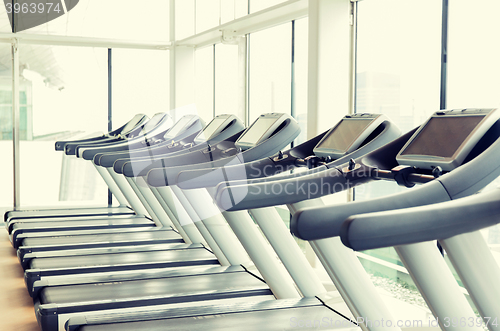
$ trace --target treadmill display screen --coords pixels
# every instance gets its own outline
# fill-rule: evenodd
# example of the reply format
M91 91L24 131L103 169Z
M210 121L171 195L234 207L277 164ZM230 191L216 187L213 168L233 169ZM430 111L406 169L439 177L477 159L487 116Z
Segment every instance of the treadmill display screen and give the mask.
M185 126L192 118L191 116L183 116L171 129L171 130L167 132L167 136L170 138L175 138L182 130Z
M124 127L122 131L122 132L126 132L130 131L137 126L137 125L141 119L144 115L135 115L132 120L129 121Z
M341 151L342 152L346 152L349 148L356 140L360 135L369 125L373 121L373 117L369 119L343 119L337 127L321 142L317 148Z
M421 155L448 158L452 157L457 151L470 134L484 117L484 115L479 115L475 116L455 116L433 117L429 120L425 126L400 155Z
M252 144L257 144L262 137L276 121L278 117L267 118L265 117L260 117L244 134L244 135L237 140L241 143Z
M216 118L211 121L204 129L200 135L196 138L204 138L205 140L209 140L213 134L220 126L226 119L225 117L223 118Z
M146 132L148 132L156 127L161 120L163 119L164 115L162 114L156 114L146 123L143 129Z

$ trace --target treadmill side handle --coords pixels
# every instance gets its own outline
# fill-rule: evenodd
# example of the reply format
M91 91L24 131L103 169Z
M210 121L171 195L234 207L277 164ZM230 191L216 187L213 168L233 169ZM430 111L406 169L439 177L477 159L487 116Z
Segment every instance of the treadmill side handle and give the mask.
M427 205L439 202L451 200L448 193L438 179L431 182L404 192L384 197L361 201L356 201L348 203L307 208L301 209L294 214L290 223L290 229L292 233L300 239L309 240L315 240L339 236L344 221L352 215L366 213L399 209L423 205Z
M429 205L389 211L354 215L344 222L341 232L341 239L345 245L355 250L373 249L391 246L412 244L418 242L445 239L461 234L478 230L496 224L500 222L500 188L490 192L477 194L469 197Z

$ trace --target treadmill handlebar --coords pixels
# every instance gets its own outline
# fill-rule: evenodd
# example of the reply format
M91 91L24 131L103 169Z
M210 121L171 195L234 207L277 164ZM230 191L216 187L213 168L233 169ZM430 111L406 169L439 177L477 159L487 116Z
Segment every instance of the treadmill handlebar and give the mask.
M238 182L242 181L246 183L253 179L257 179L263 176L272 176L288 170L293 164L294 160L288 157L284 163L278 163L273 160L274 157L262 159L252 162L213 169L214 168L207 169L185 170L179 173L177 180L177 185L183 189L190 189L212 187L216 186L220 183L225 181Z
M95 142L114 137L108 134L102 134L99 136L95 136L90 138L77 140L65 141L56 141L55 146L55 150L58 151L64 151L67 144L75 144L82 143Z
M270 182L278 180L292 179L303 176L311 175L329 169L324 165L318 167L301 172L297 172L285 174L283 174L278 177L274 176L275 177L266 177L249 179L237 180L231 180L229 184L230 186L243 185L250 185L259 183ZM218 185L229 185L223 182Z
M347 246L355 250L362 250L409 244L427 241L445 239L461 234L479 230L500 223L500 188L489 192L431 205L381 212L352 215L342 225L340 234L342 242Z
M143 141L141 145L135 146L138 149L131 148L131 150L127 150L113 153L112 151L104 151L99 153L94 156L94 163L101 166L106 167L112 167L115 162L120 159L126 159L133 160L137 158L146 157L150 158L157 157L167 156L170 151L170 147L176 147L178 145L173 145L171 141L152 142L148 143ZM180 149L176 148L175 151Z
M98 136L85 139L74 140L68 141L56 141L55 146L56 151L62 151L66 150L66 145L69 144L88 143L92 143L96 142L100 140L116 138L120 136L124 136L131 132L136 128L148 120L149 120L149 117L143 114L137 114L129 121L118 128L105 134ZM74 155L74 146L68 149L69 153L68 155Z
M193 145L193 140L188 137L184 139L169 143L168 145L162 145L162 148L158 149L151 155L139 157L132 153L126 157L116 159L112 165L115 172L122 174L128 177L146 176L149 171L154 168L169 166L173 166L188 165L192 163L206 162L220 155L226 156L225 150L236 147L234 143L242 133L242 129L228 137L227 135L218 136L206 142Z
M184 162L182 166L173 167L165 169L154 169L149 172L147 178L147 182L151 185L156 187L177 184L177 178L180 172L187 170L219 168L224 167L243 164L246 162L257 160L269 155L273 155L286 146L297 137L300 131L298 124L293 118L289 117L282 122L278 129L273 132L271 136L251 148L242 151L237 145L231 142L234 146L227 146L226 142L219 144L215 150L216 155L209 151L205 157L210 157L209 161L193 164L189 162Z
M244 163L242 153L238 153L232 156L213 161L191 164L173 165L166 159L159 160L165 164L157 168L156 165L152 165L152 169L147 173L147 183L154 187L168 186L177 184L177 179L180 172L187 170L196 170L205 169L211 171L215 168L225 167L224 166ZM123 173L127 176L126 170L130 172L129 174L133 174L132 164L125 164L123 167ZM182 158L183 156L178 157Z
M118 152L105 152L99 153L94 156L94 164L106 167L112 167L117 160L123 159L127 159L130 161L137 161L150 160L152 163L154 159L159 159L162 157L169 157L173 153L186 150L192 146L193 141L199 132L195 132L181 139L167 140L163 139L144 141L142 143L137 149ZM122 163L119 168L119 173L122 173L120 168L124 165ZM202 146L204 144L198 144Z
M302 173L282 176L258 179L251 179L245 182L240 180L236 182L226 182L219 184L217 191L218 205L224 210L236 210L265 207L274 205L295 203L307 199L317 198L329 194L342 191L378 178L377 173L378 168L398 166L395 157L397 153L412 135L415 129L398 138L400 130L389 122L385 122L380 133L380 139L374 139L354 152L326 164L320 163L318 158L305 157L293 159L293 166L297 167L311 164L318 167ZM359 162L351 164L353 158Z
M343 191L355 186L376 179L375 173L376 169L368 166L357 165L359 166L350 171L346 171L346 167L332 168L319 172L282 180L278 177L275 181L264 182L248 185L240 185L232 186L230 182L221 183L217 188L216 199L219 208L230 211L265 207L284 204L289 204L299 202L303 200L316 198L330 194Z
M119 141L106 144L90 146L77 146L76 151L76 155L85 159L86 160L93 160L95 155L104 152L114 152L125 151L130 149L134 149L144 147L145 137L141 136L139 137L133 138L126 140Z
M182 171L177 178L177 184L180 188L189 189L212 187L217 186L220 182L230 181L233 183L243 181L248 184L254 180L264 179L268 177L288 171L301 166L306 166L307 162L302 160L313 154L313 149L328 131L326 131L313 138L284 152L279 151L277 154L254 161L243 164L239 164L218 169L207 169Z
M124 141L126 140L126 136L117 135L116 137L105 137L102 139L97 140L93 141L74 142L70 142L64 145L64 150L66 155L76 155L77 151L77 147L82 146L91 146L104 144L109 143Z
M140 160L125 159L117 160L114 164L114 169L117 173L121 173L127 177L133 177L146 176L150 170L156 168L171 167L176 169L164 172L173 175L166 181L171 183L176 182L177 174L181 171L187 169L197 169L199 164L199 169L210 168L219 164L224 165L231 160L232 156L236 155L237 152L233 141L226 140L218 144L216 148L210 148L206 147L201 149L195 146L192 150L185 153L175 153L162 155L157 157ZM221 154L227 159L218 163L210 160L219 160ZM235 153L225 153L229 150L235 150Z
M438 179L425 185L410 190L384 197L361 201L357 201L341 204L307 208L301 209L294 214L290 223L290 229L292 233L300 239L309 240L315 240L340 236L342 227L346 219L355 214L367 213L399 209L431 204L439 202L448 201L451 199L446 190ZM372 232L376 225L372 224Z
M154 143L157 139L161 139L168 130L169 129L159 132L152 136L149 134L153 132L151 132L138 136L117 142L112 142L104 144L90 145L80 145L76 147L76 155L83 158L87 160L93 160L95 155L105 152L109 152L126 151L130 150L143 148L149 146L153 147Z
M82 157L87 160L92 160L97 153L105 151L113 152L127 148L129 144L138 144L128 148L141 148L140 143L143 142L154 141L161 138L172 128L173 124L171 116L165 113L161 114L157 114L152 118L147 123L135 128L134 130L130 132L130 136L127 135L127 141L118 143L102 144L87 146L76 146L76 153L77 157ZM151 128L148 126L154 126Z

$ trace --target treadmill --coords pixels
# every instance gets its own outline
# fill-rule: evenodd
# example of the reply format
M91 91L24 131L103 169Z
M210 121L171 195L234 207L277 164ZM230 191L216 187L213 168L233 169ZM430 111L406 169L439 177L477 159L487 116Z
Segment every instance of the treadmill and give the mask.
M498 330L498 317L494 314L500 311L500 307L498 299L500 292L498 281L500 274L498 263L478 230L500 223L500 190L497 188L489 192L478 194L450 201L417 207L363 214L352 215L345 223L346 230L341 232L341 238L346 245L353 246L356 251L360 239L366 240L365 246L370 249L390 246L394 244L405 245L421 241L438 240L443 247L475 305L478 309L481 317L472 320L475 325L487 327L491 330ZM365 228L368 223L377 224L377 230L368 235ZM410 236L417 231L422 234L417 238ZM377 238L381 233L385 234L384 241ZM392 231L391 236L387 236L388 230Z
M56 217L50 217L23 219L10 219L6 224L11 240L14 244L20 234L49 232L58 231L80 231L105 229L136 228L140 228L157 226L162 224L156 224L144 213L140 213L136 210L136 215L132 216L126 215L113 215L83 216L79 215L67 216L59 215ZM132 131L133 137L125 141L113 142L109 142L105 145L119 146L123 149L149 145L154 139L168 134L173 124L170 115L166 113L158 113L151 118L146 124Z
M491 330L498 330L498 320L500 289L498 282L500 278L500 268L478 229L498 223L498 189L485 193L475 194L500 175L499 155L500 151L500 124L495 115L499 110L467 110L437 112L422 129L415 133L398 153L395 159L400 167L412 169L399 178L393 173L379 169L376 178L384 180L395 180L402 185L408 186L428 182L417 188L398 194L397 199L392 196L352 203L335 208L335 214L331 214L333 206L305 209L294 216L293 229L297 236L305 239L339 236L345 245L356 250L361 250L392 246L396 248L417 245L437 239L445 251L483 320L478 322L476 315L471 319L477 327L487 327ZM443 170L443 175L432 180L423 174L438 167ZM438 124L447 126L448 130L436 130ZM452 297L445 297L447 304L453 306ZM448 317L449 324L457 326L457 322ZM376 168L376 164L366 162L362 164ZM444 273L439 279L446 278ZM420 267L428 271L425 265ZM447 280L455 282L453 277Z
M72 279L54 277L49 281L34 282L33 289L36 315L43 330L53 330L65 320L65 315L97 310L116 310L124 308L148 305L162 305L175 303L234 298L245 296L269 299L273 294L261 278L236 265L216 269L210 268L190 270L186 268L169 270L147 277L142 276L137 279L120 279L120 275L99 275L97 282L92 282L92 275L86 275L76 282ZM280 114L266 114L261 116L238 138L248 143L247 134L257 138L253 146L247 146L248 150L241 152L245 155L258 155L258 151L265 153L285 146L298 135L300 130L296 121L288 115ZM88 267L67 268L62 274L72 274L76 272L88 272ZM106 260L103 266L93 268L99 271L109 266L114 254L102 257ZM166 259L165 265L170 264L168 252L158 255ZM136 265L122 266L122 270L134 270ZM194 252L185 250L173 253L182 253L186 256ZM64 261L74 263L79 257L72 257ZM214 152L219 147L215 146L210 148ZM89 260L97 260L94 255ZM47 271L54 273L55 268ZM120 266L112 266L116 270ZM140 256L137 260L144 261Z
M101 236L97 236L93 235L82 239L80 232L69 231L56 233L43 233L37 237L28 238L20 244L29 245L31 240L35 242L36 246L20 246L18 250L18 256L20 260L25 268L31 259L38 256L58 256L58 254L68 255L72 252L58 253L49 251L55 251L73 249L87 249L90 247L103 247L107 250L108 246L114 246L143 245L155 243L179 243L183 242L178 235L167 226L162 228L153 228L154 232L162 229L168 232L143 236L139 235L125 240L129 234L123 232L130 232L134 229L123 229L117 234ZM197 124L197 117L189 115L186 125L176 129L178 136L185 139L177 140L174 145L179 147L171 148L173 145L169 142L162 150L174 150L168 155L176 155L205 148L209 144L216 143L223 139L241 134L243 126L242 122L233 115L219 115L208 125L200 132L191 133L192 124ZM18 239L27 237L19 234ZM103 231L92 231L98 234ZM153 146L155 147L162 145L158 144ZM67 240L69 235L73 236ZM62 244L63 240L67 245ZM204 138L207 137L208 141Z
M185 329L195 330L204 328L217 329L232 326L231 321L235 323L244 323L243 329L254 330L258 328L269 330L281 330L288 327L304 326L305 320L319 316L325 317L330 323L323 326L327 329L357 329L357 324L335 311L338 298L334 299L323 293L317 293L318 298L298 298L229 305L210 305L200 302L196 308L158 308L145 314L134 312L120 314L88 315L71 318L67 326L67 330L119 330L157 330L170 329L181 330ZM378 115L364 114L362 115L349 115L331 129L304 143L287 151L278 153L272 157L245 164L225 167L226 174L242 174L236 168L246 167L250 171L247 175L254 178L264 175L264 171L277 173L289 170L299 166L312 166L312 160L316 153L323 153L332 140L345 140L348 134L354 140L350 149L344 151L342 159L346 160L353 151L362 150L366 153L399 136L399 130L382 116ZM208 169L204 169L201 177L191 176L189 188L210 186L221 178L217 173L222 169L211 169L211 176L207 175ZM372 302L368 305L376 308L378 316L391 317L381 306ZM152 169L147 177L149 184L158 185L158 177ZM319 164L329 159L323 156L316 158L315 162ZM364 300L369 302L371 293L367 292ZM184 182L177 182L180 187L184 186ZM293 240L285 231L284 235ZM178 174L179 179L185 172ZM204 322L197 324L196 319ZM361 284L360 291L365 289ZM197 173L193 169L190 174ZM303 294L303 288L298 285ZM277 223L282 223L280 218ZM294 259L299 259L298 254ZM375 330L380 328L369 328Z
M176 234L175 238L167 237L174 231L150 231L147 233L140 233L104 235L83 235L70 237L48 238L45 240L48 245L58 245L67 244L71 248L75 248L79 239L82 244L78 247L106 247L125 242L129 245L133 243L139 243L143 240L159 239L164 241L170 239L167 243L177 242L181 243L180 237ZM31 259L38 254L24 254L23 263L27 268L33 268L35 269L27 270L25 276L29 285L33 282L29 279L39 279L44 272L37 269L41 267L51 267L46 271L52 275L59 270L50 270L56 266L60 267L64 265L59 263L53 264L57 261L62 261L69 260L70 263L76 263L81 267L77 269L80 272L94 268L98 270L103 267L98 267L99 261L95 256L81 257L87 262L83 265L77 263L78 258L69 257L57 259L53 256L58 256L57 252L46 259L41 258L34 260ZM266 144L260 144L258 149L267 153L267 143L273 148L277 148L276 143L286 145L292 131L292 140L298 129L296 125L289 117L272 115L279 120L279 124L283 124L280 129L271 131L272 137L264 140ZM228 144L230 143L226 140L225 142L209 148L215 153ZM114 267L109 265L108 258L104 257L104 268L112 271ZM161 252L155 252L156 260L161 259ZM140 265L137 264L132 267L137 268L145 268L144 264ZM29 238L24 241L35 240L39 242L41 238ZM196 154L205 157L206 153L195 152ZM186 159L186 154L182 154L178 159ZM168 266L172 263L161 261L164 265ZM140 262L144 262L144 255L138 255L141 256ZM103 246L103 242L107 240L108 244ZM89 268L84 268L85 264ZM251 152L251 149L245 153ZM232 136L229 140L233 140Z
M159 152L173 156L200 150L234 136L236 138L243 132L244 126L242 122L234 115L223 114L217 116L202 130L199 132L190 133L194 130L186 130L186 128L196 128L196 126L191 127L189 121L186 126L174 130L179 133L174 138L173 144L170 139L164 143L157 143L147 148L143 148L121 152L108 153L114 156L120 155L124 157L132 156L135 158L146 155L151 158ZM69 246L61 245L51 245L49 241L48 246L45 242L43 246L20 246L18 250L18 255L23 264L38 254L33 254L25 260L23 260L24 255L34 252L38 252L54 250L83 249L83 246L73 245ZM98 153L95 158L97 159L104 155L104 153ZM41 253L43 255L48 257L52 253ZM192 117L192 121L196 121L197 117ZM168 136L173 137L170 131ZM124 242L123 245L128 244Z
M325 238L342 236L344 242L357 249L366 249L364 237L355 238L354 233L362 230L367 237L378 235L381 241L392 238L393 230L385 227L385 233L377 231L377 224L365 222L362 228L344 221L353 214L431 204L456 198L476 192L499 175L498 154L500 130L500 112L496 109L459 109L447 111L438 111L421 127L366 155L342 164L332 164L319 173L305 175L281 183L293 190L305 183L328 183L334 192L363 183L375 180L392 180L405 187L411 187L418 183L427 183L421 187L390 197L330 206L317 206L297 205L291 224L291 231L300 238L321 242ZM406 245L396 245L395 249L434 315L440 321L440 327L446 330L452 330L454 325L444 322L451 319L467 319L476 317L435 244L427 241ZM237 196L242 189L246 189L248 193L239 204L251 207L254 203L265 204L260 193L273 184L273 182L256 182L246 186L237 183L219 189L218 202L221 207L232 209L231 196ZM266 195L266 199L276 199L280 203L296 204L297 196L281 199L271 193ZM325 192L308 192L314 197L322 196ZM417 237L424 235L424 231L413 234ZM462 242L462 248L471 247Z
M118 219L115 217L106 217L102 216L89 219L73 218L59 218L58 220L52 219L50 223L45 218L42 223L38 220L27 223L31 224L14 224L8 223L11 234L11 240L15 248L21 247L23 239L30 238L43 238L59 236L67 236L111 232L127 232L148 230L148 228L160 228L166 226L153 213L145 209L142 205L135 203L123 194L113 180L110 175L98 167L95 167L106 181L109 187L114 187L115 196L120 195L129 203L136 212L138 218L143 219L147 216L147 222L140 221L135 224L136 221L129 218ZM134 139L133 143L128 144L123 142L100 145L100 148L107 148L115 150L126 150L129 148L145 148L154 143L158 146L177 138L181 139L191 135L199 133L203 125L200 118L194 115L185 115L173 126L169 125L169 130L165 132L161 131L163 120L157 126L152 128L150 134ZM78 145L75 149L77 154L80 149L84 153ZM87 149L90 146L85 145Z
M20 218L24 219L28 219L32 217L38 218L45 217L52 217L58 215L62 215L81 214L89 216L104 214L104 215L113 214L133 214L133 211L124 206L116 207L83 207L61 208L60 206L54 207L44 207L41 208L33 207L26 209L13 210L5 212L4 217L4 221L7 222L11 220ZM140 114L134 116L131 120L115 130L103 135L85 139L79 140L80 142L103 141L113 139L120 139L121 137L125 137L136 128L142 125L149 119L146 115ZM56 151L64 151L64 146L71 141L57 141L55 144Z
M139 269L168 267L188 265L208 265L219 263L200 243L192 244L181 239L179 235L169 227L155 229L144 236L145 233L129 233L83 236L76 235L72 237L63 236L61 237L45 238L48 244L40 246L21 246L17 252L22 265L26 270L25 277L30 293L33 281L39 280L42 275L49 275L65 273L70 274L80 272L97 272L101 269L109 271L127 269ZM212 142L217 142L226 137L236 137L240 135L243 124L233 115L219 115L200 133L196 135L194 142L192 137L186 141L191 141L184 150L180 150L177 152L191 151L202 149ZM64 267L79 266L80 268L68 270L64 270ZM111 257L116 265L110 265L110 253L114 253ZM61 245L62 240L67 245ZM82 268L87 265L90 269ZM203 137L209 137L208 141ZM189 248L190 252L184 251ZM45 270L37 270L41 268Z
M427 214L424 208L414 209L420 217L416 225L410 222L418 218L411 218L406 222L399 216L404 214L393 209L432 204L461 197L476 192L500 174L499 151L500 122L497 109L459 109L437 112L422 126L364 156L350 157L322 165L303 174L291 175L286 178L253 179L243 183L239 181L221 183L218 188L217 197L218 206L225 210L237 210L241 208L254 208L267 205L285 203L295 211L290 228L297 237L310 240L313 246L326 240L342 238L344 243L357 249L373 248L390 245L401 245L395 247L433 313L439 318L441 329L450 330L457 326L442 323L455 317L476 321L476 317L444 262L435 244L428 242L416 243L407 235L417 230L417 240L430 240L440 238L441 224L436 225L436 231L420 230L422 225L428 225L434 217L442 220L446 215L431 206ZM232 315L227 306L210 306L153 312L148 316L132 313L120 315L91 315L68 320L67 330L93 331L100 330L158 330L167 328L179 330L217 329L223 324L235 320L249 321L253 329L261 328L269 331L269 315L260 315L264 309L257 304L250 304ZM305 197L315 198L374 180L392 180L408 188L420 182L425 184L394 196L330 206L310 205L298 202ZM463 234L442 240L448 243L446 250L465 254L472 254L480 237L476 232L473 241L460 241L467 236ZM298 189L302 184L329 184L329 191L303 192ZM274 193L269 189L278 183L298 194L282 196ZM484 265L479 269L468 269L477 276L490 275L487 269L492 265ZM290 325L290 315L285 315L277 329L282 329ZM446 236L459 233L446 223ZM349 217L354 214L375 212L382 210L392 210L385 213L365 214ZM481 310L482 317L499 313L497 308L487 314ZM474 258L467 258L465 264L475 263ZM498 305L498 293L493 293L493 299ZM477 324L469 329L482 329ZM484 287L483 291L490 292L490 287ZM456 200L453 207L463 202ZM485 299L489 293L482 293ZM479 265L481 259L475 257ZM487 307L497 307L492 303Z

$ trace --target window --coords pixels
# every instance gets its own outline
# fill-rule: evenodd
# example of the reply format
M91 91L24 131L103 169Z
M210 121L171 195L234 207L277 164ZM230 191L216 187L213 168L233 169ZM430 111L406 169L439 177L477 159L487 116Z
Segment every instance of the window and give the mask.
M439 110L440 83L441 21L441 2L433 1L415 1L374 0L358 3L356 98L356 112L383 113L405 133L424 122L433 112ZM380 181L369 185L360 186L355 192L356 199L366 199L394 193L401 189L393 183ZM421 24L422 17L425 17L425 24Z
M449 8L449 24L448 29L449 33L448 56L448 75L447 108L495 108L500 107L500 82L498 78L500 74L500 64L496 56L500 50L500 46L490 41L500 39L500 31L495 23L497 13L500 9L500 2L492 0L484 1L480 7L471 6L467 1L462 0L450 1ZM494 256L498 259L500 255L499 251L500 243L500 226L496 225L482 230L483 235L491 248ZM482 191L494 189L500 182L500 178L498 178Z
M287 23L275 27L254 33L250 34L249 83L249 115L251 123L257 116L263 113L278 112L291 114L291 47L292 43L291 38L291 23Z
M210 46L195 50L195 101L198 115L208 124L214 116L214 46Z
M239 87L241 86L238 68L238 45L216 44L215 47L215 115L224 114L238 114L238 110L240 105L238 98L240 92ZM239 118L243 121L245 119Z
M2 161L0 164L0 178L3 188L0 192L0 206L11 207L13 200L13 149L12 136L12 106L11 102L12 98L12 87L11 82L12 78L11 71L11 66L10 61L5 63L0 77L0 152L2 155ZM10 58L11 48L9 44L2 44L0 47L0 53L8 55L9 60ZM21 125L23 125L23 119L20 118ZM21 92L23 89L22 84L21 86Z
M404 133L419 125L434 112L439 110L440 102L441 17L441 1L424 0L418 1L372 0L358 3L356 95L356 112L382 113L395 123ZM402 267L387 267L384 261L403 266L393 247L362 252L361 261L377 286L394 293L405 293L402 297L414 304L425 307L425 303L416 288L411 278ZM354 192L355 200L369 199L395 193L405 189L392 182L377 181L371 184L357 187Z
M285 0L249 0L250 2L249 6L250 8L250 13L254 13L276 5L287 1Z
M195 0L196 8L196 34L210 29L215 27L219 25L220 13L221 9L220 4L220 0Z
M139 113L143 113L151 117L156 113L168 111L170 107L169 102L169 51L121 49L112 49L112 103L113 113L112 113L114 128L126 122ZM107 71L106 67L101 70ZM103 89L107 92L107 87ZM103 108L100 112L105 112Z
M500 2L493 0L487 0L482 2L480 7L472 6L467 0L450 1L449 7L448 46L448 70L447 109L471 107L475 108L486 107L491 108L500 107L500 82L498 78L500 74L500 63L497 58L500 47L497 43L491 41L500 38L500 31L495 23L496 15L500 10Z
M175 39L180 40L188 37L195 34L195 15L196 9L195 4L195 0L184 0L180 1L175 1Z
M295 140L295 144L299 144L305 142L307 139L307 115L308 105L307 107L308 97L307 95L308 91L308 17L294 21L294 45L293 74L293 84L294 82L292 93L293 110L292 110L294 118L298 121L301 129L301 133Z
M46 56L40 56L35 60L28 56L33 49L28 45L21 45L19 49L20 53L21 65L28 69L22 71L22 87L25 96L20 97L27 106L27 117L23 117L23 107L21 107L21 118L28 122L21 126L27 129L26 141L21 141L20 149L21 157L21 204L25 206L34 205L55 204L59 201L92 201L105 204L107 195L106 186L92 165L86 161L54 151L54 142L58 140L80 139L107 131L107 50L82 47L72 47L52 46L37 52ZM35 71L40 65L37 61L42 61L52 69L41 74ZM32 108L31 119L29 109L30 103ZM40 187L43 187L43 194L40 194ZM36 160L40 160L36 165L32 164Z
M239 18L244 16L248 14L248 0L221 0L221 6L220 4L221 14L221 25L228 22Z

